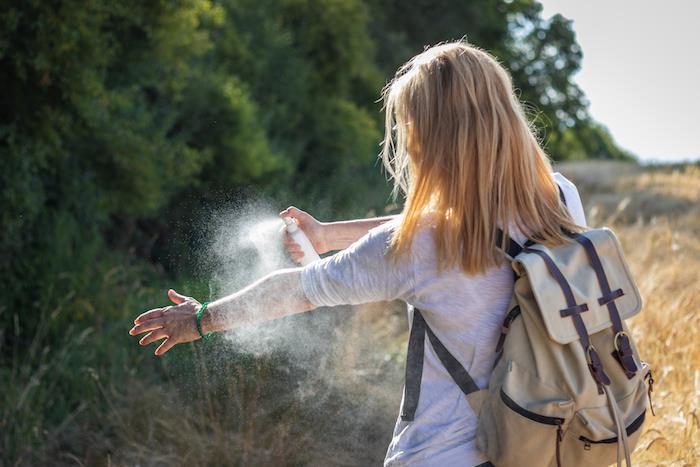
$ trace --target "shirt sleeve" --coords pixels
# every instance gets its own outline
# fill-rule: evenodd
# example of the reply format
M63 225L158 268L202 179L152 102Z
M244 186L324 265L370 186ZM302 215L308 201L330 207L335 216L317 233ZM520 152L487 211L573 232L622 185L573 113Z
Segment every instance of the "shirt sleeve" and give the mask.
M413 289L414 283L412 260L408 254L393 263L388 256L388 242L396 225L396 218L372 229L346 249L303 267L301 274L301 286L308 300L316 306L334 306L346 304L357 304L398 299L406 299Z
M569 211L575 223L586 228L587 224L585 214L581 199L576 186L568 179L558 172L553 174L555 180L561 188Z

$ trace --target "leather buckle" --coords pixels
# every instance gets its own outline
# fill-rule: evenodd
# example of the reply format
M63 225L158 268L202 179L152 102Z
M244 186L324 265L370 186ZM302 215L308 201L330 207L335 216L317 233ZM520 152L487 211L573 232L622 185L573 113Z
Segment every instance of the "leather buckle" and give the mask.
M626 354L632 352L629 343L629 338L628 334L624 331L620 331L615 334L614 339L614 347L616 351L622 354ZM622 339L622 346L617 342Z
M615 351L611 354L619 363L628 379L632 378L638 370L630 343L628 334L623 331L615 333L614 342Z
M602 385L609 385L611 381L608 376L605 372L601 361L594 346L590 345L586 350L587 358L589 369L594 379L598 385L598 392L602 394Z

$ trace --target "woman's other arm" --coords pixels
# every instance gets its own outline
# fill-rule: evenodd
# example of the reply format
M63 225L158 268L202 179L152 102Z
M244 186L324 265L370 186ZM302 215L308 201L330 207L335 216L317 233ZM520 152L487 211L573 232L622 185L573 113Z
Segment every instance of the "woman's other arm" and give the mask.
M396 217L395 215L371 218L331 222L320 222L309 214L295 207L290 207L279 213L283 217L292 217L296 219L299 226L305 233L318 253L322 254L326 252L345 249L364 235L371 229L380 225ZM285 247L293 260L299 262L303 255L299 246L285 230L284 241Z
M361 219L342 221L338 221L326 223L326 235L329 239L328 241L331 246L328 251L337 250L343 250L363 236L370 230L396 217L396 215L389 216Z

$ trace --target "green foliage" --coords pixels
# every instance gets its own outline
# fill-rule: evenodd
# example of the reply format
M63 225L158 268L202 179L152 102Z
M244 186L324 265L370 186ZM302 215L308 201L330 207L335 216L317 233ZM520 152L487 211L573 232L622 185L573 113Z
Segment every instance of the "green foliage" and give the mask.
M541 17L542 5L533 0L519 0L507 2L484 0L466 2L424 0L412 3L416 8L407 8L403 1L371 1L373 21L370 28L377 39L379 61L387 75L393 74L397 67L426 45L466 37L469 41L493 53L510 72L520 98L524 102L532 120L542 133L540 137L551 157L557 161L579 158L632 159L631 156L618 148L605 128L592 121L587 111L588 103L581 89L572 81L572 77L581 67L582 51L576 40L571 21L557 14L546 20Z
M541 18L541 4L536 3L526 4L521 10L509 12L511 34L506 42L507 50L504 57L504 63L511 72L516 85L521 92L520 97L527 105L537 126L543 130L541 137L550 156L555 160L596 158L633 160L632 156L616 146L606 128L593 121L588 113L588 103L581 89L572 80L572 76L581 68L582 50L576 42L571 21L558 14L547 20Z
M376 161L383 124L378 93L399 65L427 45L462 37L494 53L507 67L543 132L543 142L554 159L631 158L630 154L616 146L605 127L589 118L585 97L571 79L580 66L582 54L569 21L559 15L545 21L535 0L453 2L446 0L422 0L411 3L373 0L158 0L146 2L101 0L48 2L29 0L4 5L0 25L0 80L3 84L0 126L1 229L0 234L0 390L4 395L0 418L0 456L11 464L44 462L46 453L62 449L75 453L89 451L79 435L60 435L64 430L96 431L93 444L108 453L114 441L128 445L135 440L122 431L138 426L136 421L124 424L135 383L145 385L149 397L163 389L151 375L164 368L152 359L137 371L131 366L142 354L123 333L135 311L160 303L152 286L172 277L182 281L193 271L180 265L198 239L200 219L221 201L242 196L262 196L280 203L306 206L321 217L359 216L383 210L390 192ZM221 434L238 430L220 419ZM110 417L123 417L108 425L102 422ZM143 436L154 428L143 425ZM304 456L301 448L289 454ZM194 414L190 423L199 430Z

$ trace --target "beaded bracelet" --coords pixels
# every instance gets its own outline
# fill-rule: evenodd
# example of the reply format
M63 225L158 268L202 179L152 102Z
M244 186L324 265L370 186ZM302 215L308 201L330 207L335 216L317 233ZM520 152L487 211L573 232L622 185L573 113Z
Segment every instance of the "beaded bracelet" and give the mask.
M201 318L204 311L209 303L210 302L204 302L199 310L196 314L196 326L199 334L201 338L205 340L209 338L212 333L213 332L210 332L205 335L203 334L201 324Z

